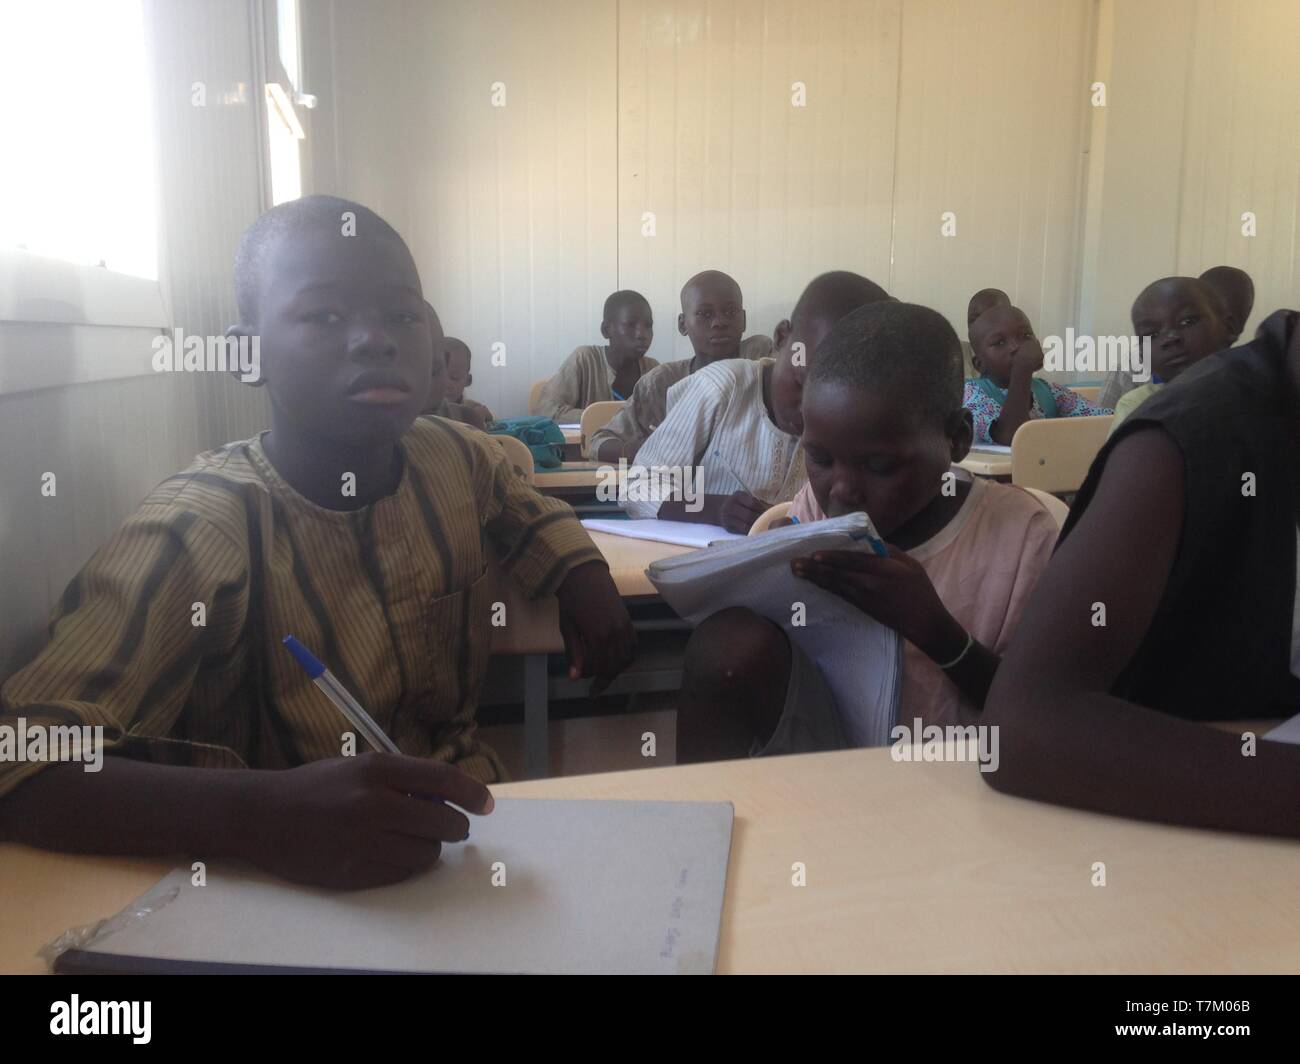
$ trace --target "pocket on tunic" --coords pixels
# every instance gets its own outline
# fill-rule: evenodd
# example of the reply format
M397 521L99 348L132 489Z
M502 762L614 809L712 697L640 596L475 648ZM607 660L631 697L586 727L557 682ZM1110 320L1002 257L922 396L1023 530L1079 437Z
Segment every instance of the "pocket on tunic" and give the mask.
M465 588L433 599L427 604L427 651L431 665L430 696L425 721L430 724L471 720L483 682L490 653L490 630L492 603L492 584L486 566L476 579Z

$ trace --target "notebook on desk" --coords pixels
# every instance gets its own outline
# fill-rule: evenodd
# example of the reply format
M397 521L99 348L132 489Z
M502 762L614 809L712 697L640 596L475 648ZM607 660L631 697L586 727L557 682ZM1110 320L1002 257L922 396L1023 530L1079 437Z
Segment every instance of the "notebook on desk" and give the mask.
M88 944L58 956L55 972L319 972L601 974L707 974L715 969L733 818L731 803L499 799L491 816L472 819L469 841L445 846L439 862L427 872L392 886L348 893L303 887L244 869L207 868L206 885L194 886L190 868L177 869L121 914L106 922Z
M718 525L655 519L584 519L582 523L587 529L636 539L702 548L716 542L745 539L743 534L734 533Z
M856 513L833 519L781 528L651 563L646 575L677 614L695 625L721 609L742 605L778 624L820 669L834 697L847 738L854 747L888 745L897 716L902 664L902 642L897 632L880 624L838 596L792 574L789 561L822 550L871 550L867 535L879 538L866 514Z

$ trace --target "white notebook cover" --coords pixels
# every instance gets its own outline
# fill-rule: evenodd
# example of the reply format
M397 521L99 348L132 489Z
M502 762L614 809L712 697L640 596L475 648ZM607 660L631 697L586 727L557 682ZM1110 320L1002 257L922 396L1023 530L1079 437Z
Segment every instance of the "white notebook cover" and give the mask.
M206 886L192 885L190 868L176 869L128 909L146 915L113 919L87 949L93 954L194 963L395 972L704 974L715 968L733 820L731 803L502 799L488 817L472 817L469 840L445 846L439 862L429 872L392 886L348 893L298 886L253 871L208 866Z
M681 616L695 625L721 609L742 605L780 625L788 635L820 669L835 697L848 742L856 746L887 746L897 717L902 661L902 642L896 631L880 624L836 595L790 573L789 561L822 550L871 550L864 533L878 537L867 515L859 513L813 523L789 526L652 563L646 574L668 604ZM796 624L794 603L803 603L802 624Z

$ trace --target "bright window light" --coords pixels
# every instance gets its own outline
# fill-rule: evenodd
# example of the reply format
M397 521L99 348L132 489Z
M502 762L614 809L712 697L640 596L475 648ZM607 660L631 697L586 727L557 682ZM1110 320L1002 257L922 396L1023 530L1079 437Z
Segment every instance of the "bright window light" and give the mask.
M280 61L289 79L291 90L301 89L298 30L298 0L277 0L277 38Z
M151 90L141 0L0 0L0 132L7 156L0 168L0 246L153 280L157 280L157 192Z

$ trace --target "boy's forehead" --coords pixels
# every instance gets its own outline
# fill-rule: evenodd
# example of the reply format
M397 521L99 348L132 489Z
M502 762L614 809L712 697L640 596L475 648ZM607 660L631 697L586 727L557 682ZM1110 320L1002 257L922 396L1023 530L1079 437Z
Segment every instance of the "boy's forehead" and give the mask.
M870 390L845 380L813 380L805 387L802 400L805 445L827 446L834 442L843 449L870 449L883 444L901 444L923 429L919 418L914 416L909 404L897 401L885 390Z
M697 306L701 304L742 303L742 295L739 287L735 282L722 278L709 278L694 283L687 289L684 303L688 306Z
M382 235L344 235L331 227L318 226L279 234L264 254L260 280L263 294L272 294L288 299L314 288L342 287L353 290L407 289L423 303L419 277L409 251L401 241Z
M614 314L616 318L625 319L632 317L650 317L652 313L647 301L634 299L622 303L615 309Z
M1133 305L1132 314L1134 318L1168 311L1184 306L1204 307L1209 301L1205 299L1201 285L1191 279L1173 279L1155 283L1143 291Z
M983 337L997 329L1020 324L1027 323L1028 319L1021 309L1001 304L987 310L977 319L972 328L975 337Z

